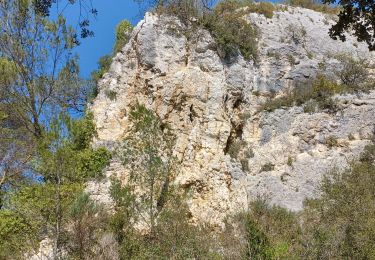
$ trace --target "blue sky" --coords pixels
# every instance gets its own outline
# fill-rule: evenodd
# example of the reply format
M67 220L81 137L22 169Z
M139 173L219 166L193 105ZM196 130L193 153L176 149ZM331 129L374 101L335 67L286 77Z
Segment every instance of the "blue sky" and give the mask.
M79 55L80 59L81 74L85 77L89 76L91 72L97 68L97 62L101 56L111 53L114 44L115 36L115 27L121 20L126 19L130 21L135 26L141 18L139 6L132 0L93 0L93 6L98 10L98 14L96 18L91 19L91 24L90 29L94 30L95 36L81 40L81 45L75 49ZM77 4L64 11L68 21L74 24L77 20L79 9Z

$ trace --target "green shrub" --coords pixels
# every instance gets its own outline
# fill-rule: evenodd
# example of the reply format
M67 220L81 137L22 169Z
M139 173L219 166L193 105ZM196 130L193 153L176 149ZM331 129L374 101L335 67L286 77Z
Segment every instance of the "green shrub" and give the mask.
M229 145L227 153L229 154L231 158L236 159L238 159L240 153L242 149L246 146L246 142L242 140L235 140Z
M112 156L110 152L102 147L95 150L93 149L87 149L78 154L78 167L79 171L78 172L82 179L88 179L93 178L97 179L101 179L103 176L103 169L109 165L110 160Z
M367 145L364 149L364 150L360 157L360 162L365 163L370 163L374 164L375 162L375 144L370 144L372 145Z
M253 150L251 147L247 149L244 153L244 157L248 159L251 158L253 158L255 155Z
M330 135L332 136L327 137L325 141L326 144L329 148L336 147L339 145L338 138L336 136Z
M289 54L288 54L287 58L289 63L291 66L295 65L296 61L295 57L293 55Z
M6 210L0 210L0 259L22 259L23 254L30 250L34 249L38 247L38 237L34 236L37 234L37 226L36 226L29 222L29 220L25 218L13 211L4 209Z
M204 27L209 30L215 39L222 57L229 60L233 57L237 56L238 50L246 60L252 60L256 61L258 58L258 31L256 27L246 21L242 18L243 14L239 11L233 11L232 1L224 1L216 6L214 12L211 14L204 16L202 20Z
M251 0L224 0L217 4L216 9L220 14L227 12L236 12L240 11L243 15L249 12L252 13L258 13L263 15L267 18L272 18L273 14L276 9L274 5L272 3L268 2L257 2L257 3Z
M263 110L270 111L284 107L299 106L305 104L304 108L305 112L309 112L310 113L316 110L316 107L323 109L327 109L331 111L337 111L337 106L336 101L331 98L333 95L346 92L347 88L346 87L326 78L325 76L318 76L312 81L302 82L297 84L293 90L282 97L268 100L262 107Z
M290 156L288 156L287 165L291 167L293 164L293 158Z
M89 101L93 100L97 96L99 92L98 85L98 81L109 71L113 56L117 53L120 52L123 47L127 44L130 39L130 37L133 27L129 21L123 20L117 25L115 35L115 44L113 48L113 53L101 57L98 62L98 69L93 71L91 74L91 79L93 83L92 90L88 98Z
M243 171L249 172L248 171L250 170L249 161L248 159L241 159L240 161Z
M274 5L272 3L268 2L258 2L260 3L255 3L247 4L246 7L246 11L249 11L253 13L258 13L263 15L267 18L272 18L275 10L276 9Z
M275 167L275 165L269 162L265 164L261 167L261 172L268 171L273 171Z
M319 1L311 0L286 0L285 3L289 5L294 6L301 7L313 10L319 12L336 15L340 12L340 8L339 7L335 7L324 4L319 3Z
M375 251L374 247L375 239L374 235L375 227L374 217L375 213L375 168L374 161L363 161L352 163L349 169L342 172L335 170L328 174L323 181L321 188L322 193L320 199L311 199L306 201L302 219L304 223L304 235L303 240L306 245L304 254L306 259L330 259L333 255L335 259L374 259L375 255ZM375 153L374 144L366 147L364 154L369 153L374 159Z
M316 112L318 105L318 103L314 100L310 100L306 102L303 107L304 111L304 113L309 113L311 114Z
M110 55L105 55L99 59L98 65L98 69L93 71L91 74L92 89L88 95L88 101L90 102L95 98L96 98L99 93L98 84L99 80L103 77L105 73L107 73L110 67L112 60L112 56Z
M117 92L112 90L105 90L105 94L107 98L108 98L112 101L116 100L117 96Z
M158 1L158 3L155 9L155 10L158 14L162 14L171 15L177 17L183 24L187 26L191 25L191 23L195 18L199 18L203 11L201 6L199 5L198 1L186 0L164 0L162 1Z
M117 25L116 30L116 34L115 32L116 39L114 48L113 52L116 53L120 51L128 42L130 38L131 33L133 29L133 27L131 23L127 20L123 20Z
M361 85L367 81L369 74L367 69L369 66L368 62L364 59L355 59L349 55L340 55L336 58L341 62L342 68L337 72L339 76L342 83L343 84L355 90L360 90Z
M249 211L237 214L231 221L226 223L226 228L219 240L223 259L298 259L301 254L302 243L301 242L301 230L297 215L282 208L277 206L271 206L261 199L259 199L249 204Z
M281 58L281 54L279 52L275 51L268 51L267 54L268 57L271 57L275 59L276 60L280 60Z

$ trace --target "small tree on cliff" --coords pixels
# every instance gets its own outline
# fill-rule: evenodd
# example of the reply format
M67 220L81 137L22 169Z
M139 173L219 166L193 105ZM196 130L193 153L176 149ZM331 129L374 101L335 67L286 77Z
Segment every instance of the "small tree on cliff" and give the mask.
M156 220L167 200L171 182L175 174L173 151L175 139L171 131L154 113L143 106L138 105L133 107L130 113L130 120L133 125L130 134L125 139L122 147L120 151L120 156L124 165L129 171L128 187L131 193L135 194L135 208L140 221L148 226L152 237L155 230Z

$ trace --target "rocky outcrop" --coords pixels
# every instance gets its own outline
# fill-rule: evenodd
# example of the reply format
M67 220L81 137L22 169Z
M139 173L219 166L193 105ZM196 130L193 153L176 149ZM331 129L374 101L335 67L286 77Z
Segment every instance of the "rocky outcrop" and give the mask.
M220 225L227 214L247 208L248 202L258 196L267 196L271 202L299 211L305 198L318 196L318 187L323 175L334 167L345 167L351 159L358 156L372 133L375 121L375 92L358 95L337 96L339 109L336 113L325 111L311 114L305 113L300 106L271 112L259 111L260 106L271 95L279 95L293 87L295 82L313 77L318 73L332 74L340 64L335 55L345 53L374 62L374 53L369 53L365 44L356 42L351 36L343 43L330 39L327 33L332 20L325 15L311 10L290 7L286 10L276 12L271 20L257 13L244 16L248 21L257 25L260 29L259 46L260 57L259 62L245 61L241 56L229 62L220 58L214 40L206 30L198 30L188 40L185 35L186 28L175 18L148 13L134 30L130 41L114 59L110 70L99 83L100 92L90 108L94 115L99 135L94 143L98 146L114 147L129 132L128 115L131 106L140 103L156 112L162 120L170 125L177 137L175 153L181 162L180 171L176 181L181 187L191 189L190 208L194 219ZM108 193L109 182L108 178L101 183L90 182L87 188L97 199L110 204ZM107 172L108 176L124 177L125 172L119 163L114 161ZM241 159L232 158L237 144ZM326 141L334 138L337 142L332 146ZM323 62L325 71L321 71Z

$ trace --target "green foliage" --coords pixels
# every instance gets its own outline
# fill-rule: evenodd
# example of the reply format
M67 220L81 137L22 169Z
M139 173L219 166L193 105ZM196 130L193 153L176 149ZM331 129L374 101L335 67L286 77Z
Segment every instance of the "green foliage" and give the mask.
M231 11L232 6L232 2L224 1L216 6L213 14L203 17L203 24L205 28L209 30L215 39L219 47L219 51L222 55L222 57L229 60L237 55L239 50L243 57L247 60L252 60L256 61L258 57L258 53L257 48L258 44L257 39L258 35L258 31L256 27L250 24L242 18L243 15L241 11ZM229 4L230 8L226 8Z
M309 81L298 84L292 91L288 93L284 96L279 98L271 99L264 104L262 109L268 111L272 111L284 107L291 107L296 105L299 106L305 104L305 108L306 112L310 112L315 111L315 108L326 109L333 111L335 111L336 107L335 101L331 98L333 95L343 93L347 91L347 88L343 85L338 84L335 82L330 80L324 76L317 76L313 81Z
M11 199L11 205L17 209L17 212L20 212L22 216L26 216L33 224L41 227L44 225L52 225L56 220L55 209L56 211L55 197L53 196L56 192L57 188L59 188L59 195L61 198L61 207L63 211L68 212L70 205L74 200L77 195L81 192L83 188L81 184L68 184L57 187L52 184L35 184L33 185L27 186L21 189L14 194Z
M260 2L258 3L247 4L246 7L248 7L244 10L254 13L258 13L263 15L267 18L272 18L275 10L276 10L275 6L272 3L268 2Z
M179 19L183 24L187 25L191 25L190 23L192 22L193 18L198 18L202 11L200 6L199 1L189 0L164 0L160 1L156 1L157 5L155 9L157 13L162 14L172 15L179 18ZM206 1L204 0L200 0L201 2Z
M110 67L112 60L112 56L110 55L105 55L100 58L98 64L98 69L92 72L91 74L91 78L93 82L93 89L91 94L90 92L90 95L88 99L91 101L93 99L97 96L99 92L98 85L99 80L103 77L105 73L107 73Z
M234 140L234 141L230 143L227 153L229 154L231 158L236 159L238 159L241 151L246 145L246 142L242 140Z
M248 12L254 13L258 13L263 15L267 18L272 18L273 14L276 9L274 5L272 3L268 2L255 2L251 0L226 0L219 3L218 3L216 7L215 7L219 13L230 12L236 12L240 11L243 14L250 13Z
M36 184L23 187L19 190L11 195L9 205L12 207L8 210L0 210L0 255L4 254L5 259L15 259L6 257L21 255L31 250L36 250L39 246L39 241L50 235L52 239L54 236L49 232L54 229L57 221L66 224L68 219L68 213L70 205L74 200L75 196L82 191L82 186L78 184L63 185L59 187L51 184ZM56 205L56 194L59 194L60 199L60 203ZM61 215L55 214L58 209Z
M91 73L91 79L93 82L93 90L89 98L89 101L93 99L97 96L99 92L98 85L99 80L109 71L113 56L117 53L120 52L123 47L127 44L130 39L130 37L133 27L130 22L126 20L122 20L116 27L115 36L115 44L113 48L113 53L108 55L103 56L99 59L98 64L98 69ZM116 93L109 93L109 96L106 92L107 97L108 97L113 101L116 97Z
M130 35L133 29L133 27L131 23L127 20L122 20L117 26L115 36L116 34L116 39L114 49L114 51L112 52L116 53L120 51L128 42L130 38Z
M262 166L260 171L262 172L265 171L273 171L275 166L271 163L269 162L263 165Z
M231 220L231 224L226 223L226 230L219 241L220 247L223 247L222 251L224 259L298 259L302 248L301 237L301 228L298 220L297 215L282 208L277 206L270 206L264 200L258 199L249 205L249 211L237 215Z
M294 56L290 54L288 54L287 58L289 63L290 63L291 67L292 66L296 64L296 60Z
M270 250L271 250L267 236L262 232L256 224L256 223L249 215L246 219L245 228L246 236L248 243L248 248L246 252L246 257L249 259L271 259L271 257Z
M132 192L135 192L135 186L141 191L137 194L138 199L137 204L138 214L144 217L152 233L153 232L157 217L166 201L170 183L174 176L176 164L173 154L173 149L175 138L168 126L163 123L152 111L141 105L137 105L131 109L129 118L133 126L131 134L125 139L122 148L118 151L124 166L128 168L130 174L128 184Z
M106 90L105 93L106 97L107 97L112 101L116 100L117 96L117 92L116 92L112 90Z
M336 15L340 12L341 9L339 7L335 7L324 4L323 5L321 1L311 0L285 0L286 4L293 6L296 6L305 8L313 10L324 13Z
M290 156L288 156L287 165L291 167L293 164L293 158Z
M29 224L27 220L14 212L10 210L0 210L0 259L11 259L10 256L14 259L21 259L23 253L33 248L36 244L35 237L34 239L33 235L36 231L34 227Z
M337 58L340 62L342 66L341 70L338 71L338 75L342 83L343 84L354 90L360 89L361 85L367 81L369 75L368 71L369 63L364 59L354 59L352 56L343 54L338 56Z
M370 164L375 162L375 146L373 143L372 145L368 145L365 147L363 152L360 157L360 162L365 163L370 163Z
M17 74L17 68L15 64L13 62L6 58L0 56L0 86L5 86L10 84L15 81L18 75Z
M89 194L85 193L80 193L76 198L69 208L69 224L70 228L67 235L68 239L68 250L70 259L87 259L91 257L95 257L96 255L95 247L99 236L99 232L104 225L106 220L105 215L105 211L89 198Z
M337 147L339 145L338 138L336 136L332 135L330 136L328 136L325 141L326 145L330 148Z
M79 153L77 157L78 157L77 164L78 162L78 172L82 179L92 178L99 179L103 177L102 172L104 167L108 165L110 160L112 156L110 152L102 147L95 150L93 149L87 149Z
M316 112L318 108L319 105L317 101L313 100L308 100L303 106L304 113L309 113L311 114Z
M133 225L137 219L135 208L135 197L128 185L122 186L119 180L113 178L110 189L110 194L115 204L115 210L114 214L110 218L108 224L109 230L113 232L117 241L119 245L123 245L121 249L123 255L127 255L129 256L133 255L136 245L136 241L131 240L134 236L135 232Z
M340 6L340 11L337 22L331 27L329 31L329 35L335 40L340 39L341 41L345 41L347 36L346 33L350 33L357 37L358 42L366 42L368 46L370 51L375 50L374 32L374 28L366 25L372 24L375 20L375 15L373 11L374 5L372 1L362 1L332 0L322 0L323 3L327 4L331 4Z
M81 119L73 121L71 119L67 124L69 132L69 138L72 144L74 150L83 150L89 148L92 140L96 135L96 129L95 124L93 121L93 115L92 113L88 113Z
M322 195L320 199L312 199L306 201L306 207L303 220L306 224L304 227L306 246L306 258L325 259L334 256L339 259L373 259L375 255L374 247L373 246L375 242L374 238L375 224L373 217L375 213L375 168L374 161L365 159L359 162L353 163L349 169L342 172L335 170L325 178L321 187ZM375 153L374 144L367 146L362 158L375 158Z
M53 181L56 177L57 173L63 181L72 182L84 182L91 178L101 178L104 167L108 165L111 158L110 152L104 148L92 149L91 142L96 134L96 129L93 120L93 114L87 113L82 119L76 120L71 120L69 116L63 115L52 123L50 131L46 132L45 137L40 143L38 151L39 159L36 164L36 170L44 175L47 181Z
M95 82L98 82L109 69L112 61L112 56L110 55L105 55L100 58L98 62L99 69L93 72L92 73L92 77Z

